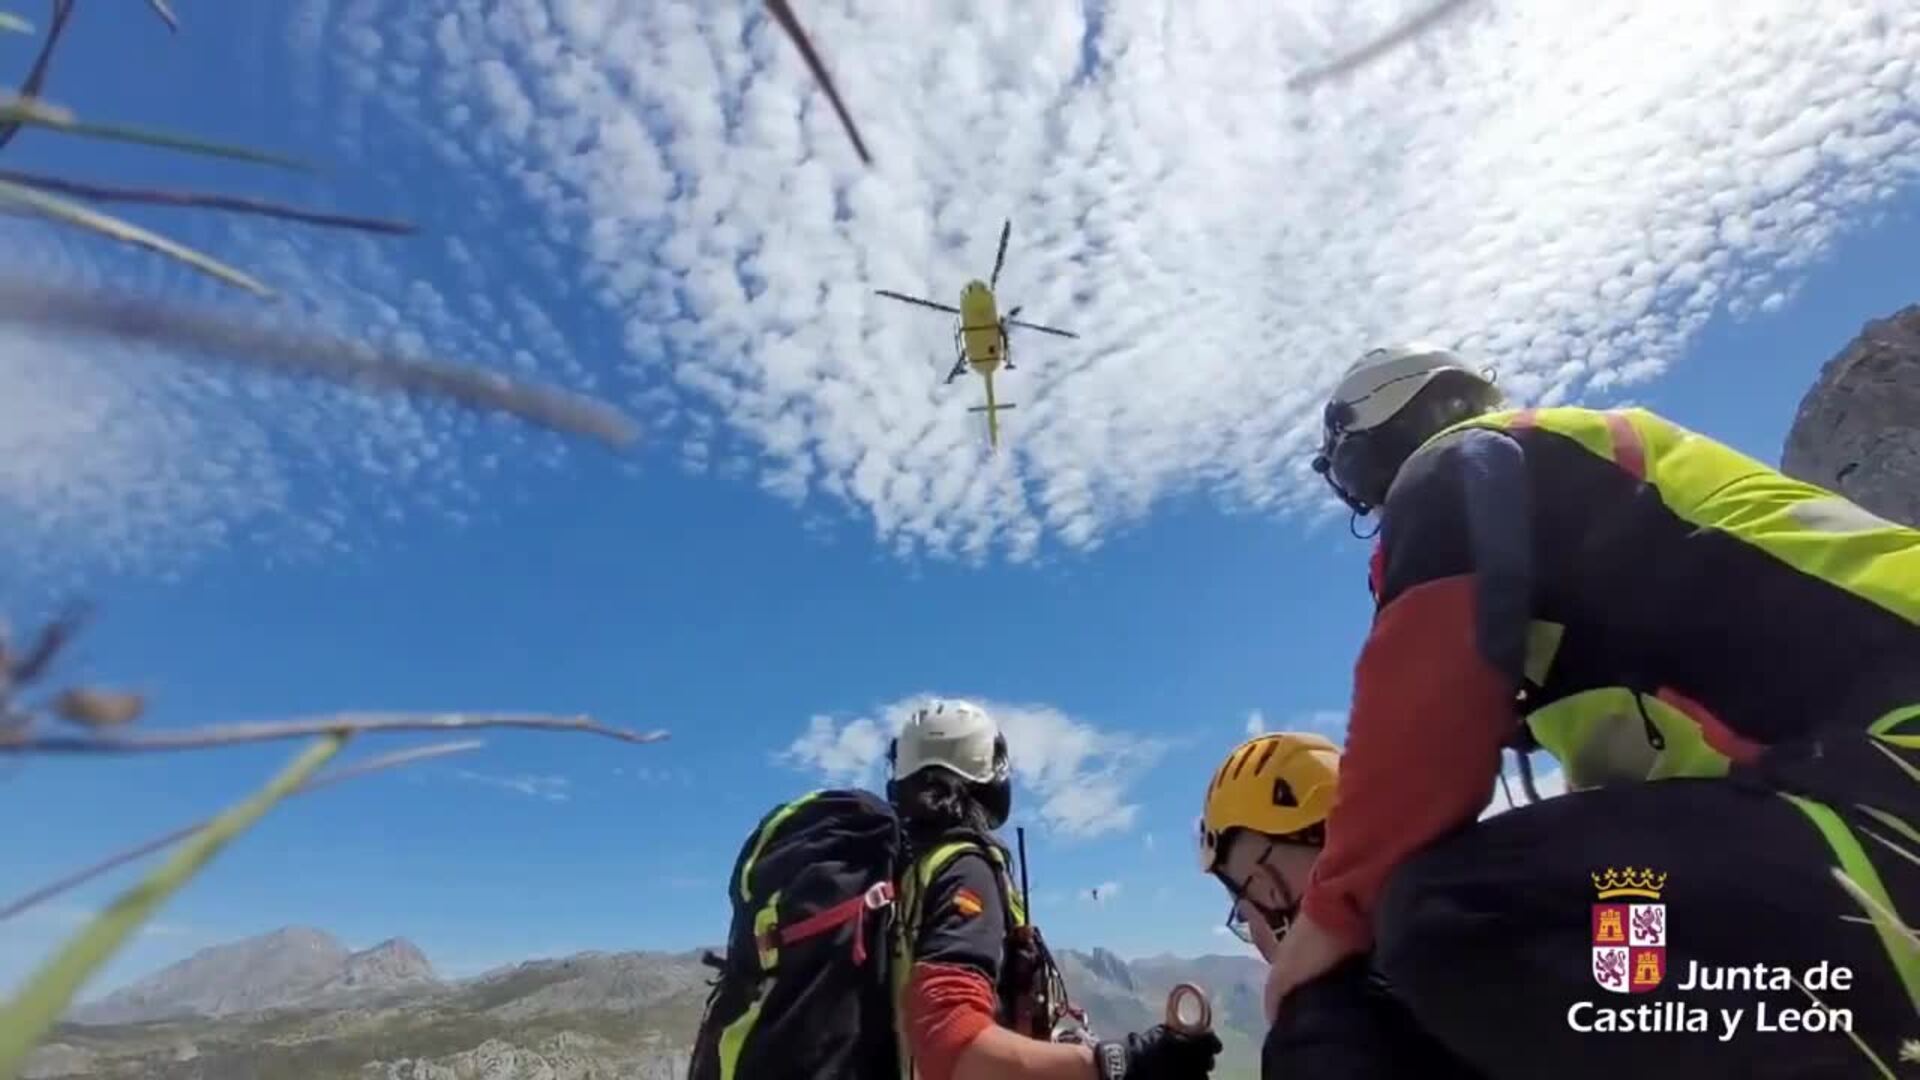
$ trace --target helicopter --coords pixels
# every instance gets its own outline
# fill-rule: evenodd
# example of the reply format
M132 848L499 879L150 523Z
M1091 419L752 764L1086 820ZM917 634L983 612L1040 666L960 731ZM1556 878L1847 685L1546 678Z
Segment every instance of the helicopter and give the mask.
M998 448L998 410L1014 408L1014 404L997 402L993 380L998 369L1014 370L1008 328L1015 326L1069 338L1078 338L1076 333L1017 319L1022 307L1014 306L1002 316L998 312L994 290L1004 262L1012 224L1008 219L1003 225L993 269L988 281L970 280L961 289L958 308L888 290L874 290L878 295L957 315L955 334L956 359L944 383L949 384L970 367L985 383L986 404L968 410L987 413L990 446Z

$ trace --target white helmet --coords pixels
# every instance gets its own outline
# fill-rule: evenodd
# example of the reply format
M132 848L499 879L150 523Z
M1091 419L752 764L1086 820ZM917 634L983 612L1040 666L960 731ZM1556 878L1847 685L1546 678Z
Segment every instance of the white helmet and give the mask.
M942 768L976 784L1005 784L1011 771L1006 741L988 712L973 703L955 699L936 699L915 710L889 749L893 780L900 780L927 768Z
M1364 516L1383 501L1395 475L1408 456L1434 434L1451 424L1498 408L1503 400L1489 377L1471 369L1457 354L1439 345L1417 342L1373 348L1350 367L1328 400L1323 416L1323 443L1312 464L1355 514Z

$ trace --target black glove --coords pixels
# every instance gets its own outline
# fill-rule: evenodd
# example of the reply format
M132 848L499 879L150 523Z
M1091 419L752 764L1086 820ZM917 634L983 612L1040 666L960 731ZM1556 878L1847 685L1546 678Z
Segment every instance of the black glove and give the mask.
M1101 1080L1198 1080L1209 1075L1222 1048L1221 1040L1211 1030L1196 1036L1173 1031L1160 1024L1143 1033L1130 1033L1124 1042L1107 1042L1099 1044L1094 1048L1095 1063Z

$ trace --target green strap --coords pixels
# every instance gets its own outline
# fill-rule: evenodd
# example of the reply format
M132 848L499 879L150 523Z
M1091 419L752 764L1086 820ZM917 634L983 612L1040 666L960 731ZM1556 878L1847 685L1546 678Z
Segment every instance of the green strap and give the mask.
M1780 795L1801 810L1822 835L1834 853L1842 871L1868 896L1890 913L1898 914L1876 870L1861 844L1838 814L1825 805L1781 791ZM1899 927L1886 924L1883 918L1871 918L1872 923L1908 995L1910 1003L1920 1014L1920 944L1905 935Z
M785 820L801 808L821 795L821 791L816 790L800 797L781 807L770 816L756 834L754 846L750 855L741 865L737 885L741 902L750 901L749 882L751 873L767 842Z
M938 845L914 863L903 877L901 895L896 903L899 917L894 924L892 987L892 999L895 1005L895 1035L902 1080L913 1080L915 1070L904 1019L905 989L923 913L921 903L926 889L940 869L964 851L982 852L994 867L1001 895L1008 904L1016 925L1025 925L1026 913L1011 884L1004 856L997 847L970 840L957 840Z
M1920 718L1920 705L1914 705L1892 711L1876 719L1868 728L1870 734L1882 736L1888 735L1896 728L1913 719Z

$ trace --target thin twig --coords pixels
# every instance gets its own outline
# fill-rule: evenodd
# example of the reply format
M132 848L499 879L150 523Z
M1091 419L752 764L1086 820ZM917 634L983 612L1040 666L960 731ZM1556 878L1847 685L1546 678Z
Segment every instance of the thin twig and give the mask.
M42 99L0 95L0 121L44 128L74 136L157 147L189 153L272 166L303 172L316 172L315 166L282 155L233 144L221 143L166 131L123 124L81 120L70 109L47 102Z
M811 73L824 91L863 163L871 166L873 161L850 114L824 64L787 0L765 0L765 6L796 45Z
M103 859L16 899L0 910L0 921L12 918L54 897L118 867L171 845L212 824L215 818L209 817L166 833ZM485 745L481 740L464 740L395 752L342 768L308 781L291 792L290 796L309 794L354 778L424 760L472 750Z
M87 183L19 171L0 169L0 180L97 202L111 202L213 209L272 217L318 225L394 235L408 235L418 231L412 223L376 218L320 212L254 198L209 193L158 189L128 188Z
M1344 74L1368 63L1403 43L1423 34L1472 0L1440 0L1429 8L1417 13L1366 44L1323 66L1295 76L1287 82L1288 89L1299 90Z
M0 281L0 320L14 320L53 330L153 344L208 354L252 367L326 378L334 381L431 395L483 410L497 410L548 428L596 438L618 447L637 439L638 429L628 417L602 402L561 391L513 381L501 374L378 350L354 340L283 331L230 318L157 303L130 295L70 290L17 279Z
M305 782L341 749L350 736L339 731L309 744L263 788L221 814L213 823L180 845L160 867L121 894L78 933L65 941L0 1009L0 1077L18 1077L28 1055L71 1005L75 993L100 969L156 910L205 868L225 848L252 827L282 799Z
M253 277L208 255L127 221L113 217L52 193L0 181L0 208L12 207L120 242L168 256L212 277L265 298L273 298L272 290Z
M47 35L26 78L17 93L20 99L37 97L45 83L54 53L69 21L75 0L52 0L52 11ZM23 126L19 123L0 123L0 148L4 148Z
M170 32L177 33L179 28L177 18L166 0L148 0L149 6L154 12L166 25Z
M38 680L56 657L78 633L90 615L90 609L82 604L75 604L44 626L23 655L17 660L7 657L8 689L28 685Z
M1852 1030L1851 1026L1839 1027L1877 1069L1884 1080L1898 1080L1897 1076L1875 1052L1871 1049L1860 1035ZM1797 977L1792 981L1814 1005L1820 1011L1830 1014L1834 1012Z
M643 745L668 739L667 731L638 732L606 725L585 716L556 716L536 714L448 713L356 713L348 712L295 720L210 726L179 731L91 736L23 733L0 735L0 754L41 753L137 753L193 750L342 732L441 731L480 728L514 728L578 731Z

